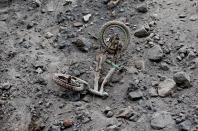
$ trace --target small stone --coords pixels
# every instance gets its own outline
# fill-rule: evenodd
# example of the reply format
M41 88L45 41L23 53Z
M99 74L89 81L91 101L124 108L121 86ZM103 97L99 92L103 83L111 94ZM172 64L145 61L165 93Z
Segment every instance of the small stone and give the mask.
M146 13L148 10L147 5L148 4L144 3L140 5L135 9L139 12L144 13Z
M175 123L170 114L171 113L169 113L165 111L161 111L154 113L151 119L151 127L154 129L158 129L156 130L162 129L168 126L169 125L174 125Z
M133 114L133 110L132 110L131 106L126 107L128 108L124 108L119 111L117 115L116 113L116 117L119 118L128 118Z
M31 21L29 24L28 22L27 29L31 29L34 25L33 21L32 23Z
M171 94L175 91L175 88L176 84L174 80L170 79L167 79L159 83L158 93L160 95L158 96L165 97Z
M135 67L140 70L144 70L144 61L142 60L137 60L135 63Z
M133 122L137 122L139 118L139 115L136 113L132 115L129 119L129 120Z
M181 14L180 13L179 18L185 18L187 16L185 14Z
M52 125L48 131L61 131L59 126Z
M198 106L196 106L195 109L195 113L198 117Z
M152 61L160 61L161 60L163 56L163 52L160 46L158 45L153 46L150 50L149 48L148 54L148 58Z
M184 72L182 71L180 72L178 72L174 74L173 78L176 83L177 84L182 86L183 87L190 87L190 76Z
M191 122L188 120L185 121L179 124L179 130L182 131L190 131L191 127Z
M63 123L64 126L67 127L71 127L73 125L73 121L71 120L65 120Z
M198 16L196 15L194 15L190 17L189 20L192 21L196 21L198 18Z
M116 125L111 125L109 126L105 129L103 130L108 131L120 131L120 128Z
M54 36L52 33L48 32L45 34L46 39L47 38L48 39Z
M157 97L158 96L157 92L155 88L151 87L150 89L149 87L149 95L152 97Z
M137 100L142 98L143 97L143 93L140 91L133 91L135 92L130 92L129 94L129 98L132 100Z
M73 24L74 27L79 27L83 26L83 23L79 22L76 22L74 23Z
M111 111L108 111L107 115L106 113L106 117L108 117L109 118L113 116L115 114Z
M142 28L137 29L134 34L134 36L139 37L139 38L146 37L150 35L149 31L148 33L149 29L148 31L145 27L140 27Z
M41 4L40 0L33 0L33 2L37 5L35 6L40 7L41 5Z
M0 89L5 90L9 90L11 88L11 84L8 82L4 83L3 82L0 86Z
M88 22L91 16L91 14L86 14L88 15L83 16L83 20L84 22Z
M162 62L160 66L160 70L161 69L165 71L168 71L169 69L169 67L167 63L163 62Z
M133 83L134 82L129 82L128 92L131 92L137 90L138 88L137 84Z
M108 105L104 110L104 112L105 114L110 111L112 110Z

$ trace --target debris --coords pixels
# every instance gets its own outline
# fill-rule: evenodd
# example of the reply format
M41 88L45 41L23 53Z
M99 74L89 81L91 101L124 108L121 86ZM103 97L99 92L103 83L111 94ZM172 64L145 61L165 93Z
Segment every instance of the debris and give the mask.
M129 98L132 100L137 100L142 98L143 97L143 93L142 92L138 90L139 91L130 92L129 94Z
M107 7L110 11L112 16L115 17L115 15L114 11L111 10L116 7L118 5L119 1L120 0L111 0L107 3Z
M73 26L76 27L82 27L83 25L84 24L80 22L77 22L73 23Z
M156 130L162 129L168 126L169 125L174 125L175 123L170 114L171 113L169 113L165 111L161 111L154 113L151 119L151 127L154 129L158 129Z
M88 15L83 16L83 20L84 22L88 22L91 16L91 14L86 14Z
M175 91L175 88L176 84L174 80L170 79L167 79L159 83L158 92L159 96L164 97L168 96L169 95Z
M148 54L148 58L152 61L160 61L161 60L163 56L163 52L160 46L158 45L153 46L150 50L149 48Z
M176 83L177 84L181 86L182 87L190 87L190 76L184 72L182 71L180 72L178 72L174 74L173 78Z
M126 107L128 108L122 108L118 113L117 115L116 113L116 117L119 118L127 118L131 117L132 113L133 115L133 111L131 107L131 106Z
M140 5L135 9L139 12L144 13L146 13L148 10L147 5L148 4L144 3Z
M139 37L140 38L149 36L150 32L149 34L149 30L147 30L144 26L140 28L135 31L134 36Z
M73 121L71 120L65 120L63 123L64 126L67 127L71 127L73 125Z

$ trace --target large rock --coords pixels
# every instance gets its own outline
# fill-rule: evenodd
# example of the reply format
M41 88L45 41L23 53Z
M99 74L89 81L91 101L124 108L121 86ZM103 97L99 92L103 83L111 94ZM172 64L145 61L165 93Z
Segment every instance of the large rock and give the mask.
M170 125L174 125L175 123L170 114L171 113L169 113L165 111L162 111L154 113L151 119L151 127L154 129L159 129L157 130L162 129Z
M178 72L174 74L173 78L175 82L179 85L183 87L190 87L190 76L184 72L182 71L180 72Z
M143 97L143 93L142 92L138 90L139 91L130 92L129 94L129 98L132 100L137 100L142 98Z
M179 130L182 131L190 131L192 123L191 125L191 122L188 120L185 121L179 124Z
M158 88L158 92L159 96L164 97L168 96L169 95L174 92L176 84L174 80L170 79L167 79L159 83Z
M163 56L163 52L160 46L159 45L155 45L155 46L150 49L149 48L148 55L149 59L153 61L160 61L161 60Z
M148 28L147 30L144 26L140 28L135 31L134 36L138 37L139 38L146 37L150 35Z

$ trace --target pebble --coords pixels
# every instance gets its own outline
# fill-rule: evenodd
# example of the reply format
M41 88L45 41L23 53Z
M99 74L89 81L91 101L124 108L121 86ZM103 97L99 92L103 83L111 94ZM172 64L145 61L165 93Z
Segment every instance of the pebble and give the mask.
M139 115L136 113L135 113L128 119L133 122L137 122L139 118Z
M133 83L134 82L129 82L128 92L131 92L137 90L138 88L137 84Z
M139 38L146 37L150 35L149 31L148 33L149 29L148 31L145 27L140 27L142 28L137 29L134 34L134 36L138 37Z
M153 46L151 49L148 50L148 56L151 61L160 61L161 60L163 56L163 52L160 46L158 45Z
M142 60L137 60L135 63L135 67L140 70L144 70L145 66L144 68L144 61Z
M88 22L91 16L91 14L86 14L88 15L83 16L83 20L84 22Z
M138 100L142 98L143 97L143 93L139 90L138 91L130 92L129 94L129 98L132 100Z
M34 24L35 23L31 22L27 24L27 29L31 29L34 25Z
M88 52L91 45L91 44L88 39L85 38L81 36L80 35L78 39L77 37L77 40L72 43L75 44L78 48L80 50L84 52Z
M171 113L169 113L165 111L161 111L154 113L151 119L151 127L154 129L158 129L156 130L162 129L168 126L169 125L174 125L175 123L170 114Z
M106 117L108 117L109 118L113 116L115 114L111 111L108 111L107 115L106 113Z
M73 125L73 121L71 120L65 120L63 123L64 126L67 127L71 127Z
M145 3L141 4L135 9L139 12L144 13L146 13L148 11L147 4Z
M197 15L193 15L188 19L191 21L196 21L198 18L198 16Z
M41 4L40 0L33 0L33 2L37 5L35 6L40 7L41 5Z
M4 82L6 83L2 83L0 86L0 89L5 90L9 90L11 88L11 84L8 82Z
M84 24L80 22L77 22L73 23L73 26L76 27L82 27L83 25Z
M179 130L182 131L190 131L191 127L191 122L188 120L185 121L179 124Z
M180 72L178 72L174 74L173 78L176 83L177 84L182 86L183 87L190 87L190 76L184 72L182 71Z
M116 115L117 118L127 118L131 117L132 113L133 115L133 111L131 107L131 106L126 107L128 108L122 108Z
M170 69L168 64L164 62L162 62L160 66L160 70L161 69L165 71L168 71Z
M51 32L47 32L45 35L46 38L48 39L54 36Z
M109 126L105 129L103 130L108 131L120 131L120 128L116 125L111 125Z
M173 79L167 79L159 83L158 88L158 92L159 96L164 97L165 97L173 93L175 90L176 83L175 82Z

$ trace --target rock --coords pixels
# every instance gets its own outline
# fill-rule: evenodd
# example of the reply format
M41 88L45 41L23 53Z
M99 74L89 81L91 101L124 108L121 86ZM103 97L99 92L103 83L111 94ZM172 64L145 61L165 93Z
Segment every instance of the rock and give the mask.
M137 84L131 82L129 83L128 92L131 92L137 90L138 88Z
M108 117L109 118L113 116L115 114L111 111L108 111L107 115L106 113L106 117Z
M55 1L51 1L49 2L48 3L46 9L48 12L53 12L55 9L55 4L56 6Z
M154 113L151 119L151 127L154 129L159 129L157 130L162 129L168 126L168 125L172 125L175 124L175 123L170 114L171 113L169 113L165 111L161 111Z
M144 70L144 61L142 60L137 60L135 63L135 67L140 70Z
M46 39L47 38L48 39L54 36L52 33L48 32L45 34Z
M35 6L40 7L41 5L41 4L40 0L33 0L33 2L37 5Z
M104 128L104 131L120 131L120 128L116 125L112 125L108 126L105 130Z
M197 15L193 15L188 19L191 21L196 21L198 18L198 16Z
M78 37L80 38L76 38L78 39L74 42L72 43L75 44L78 48L78 49L84 52L88 52L89 48L90 48L91 44L88 39L85 38L81 36Z
M0 35L4 34L8 32L7 24L5 22L1 21L0 22Z
M73 125L73 121L71 120L65 120L63 123L64 126L67 127L71 127Z
M158 88L159 86L158 91L159 96L164 97L165 97L169 95L175 91L175 88L176 84L174 80L170 79L167 79L159 83Z
M140 5L135 9L139 12L144 13L146 13L148 10L147 5L148 4L144 3Z
M137 29L134 34L134 36L139 37L139 38L146 37L150 35L149 31L148 33L149 29L148 31L145 27L140 27L142 28Z
M31 29L34 25L33 21L32 23L31 21L29 24L28 22L27 29Z
M185 121L179 124L179 130L182 131L190 131L191 127L191 122L188 120Z
M132 110L131 106L126 107L128 108L124 108L119 111L116 115L117 118L128 118L133 114L133 110Z
M52 125L48 130L49 131L61 131L59 126Z
M148 54L148 58L152 61L160 61L161 60L163 56L163 52L160 46L158 45L153 46L150 50L149 48Z
M112 110L108 105L104 110L105 115L107 112Z
M152 97L157 97L158 95L158 94L155 88L151 87L150 89L149 87L149 95Z
M137 100L142 98L143 97L143 93L140 91L133 91L135 92L130 92L129 94L129 98L132 100Z
M183 87L190 87L190 76L184 72L182 71L180 72L178 72L174 74L173 78L176 83L177 84Z
M160 66L160 70L161 69L165 71L168 71L169 69L169 65L167 63L163 62L162 62Z
M108 2L107 5L108 9L112 9L118 5L119 1L120 0L112 0Z
M129 120L133 122L137 122L139 118L139 115L136 113L132 115L129 119Z
M83 26L83 23L79 22L76 22L74 23L73 24L74 27L79 27Z
M84 22L88 22L91 16L91 14L86 14L88 15L83 16L83 20Z

